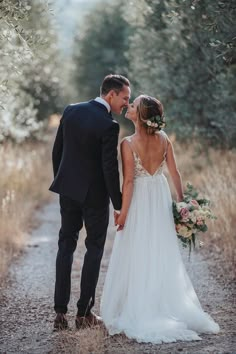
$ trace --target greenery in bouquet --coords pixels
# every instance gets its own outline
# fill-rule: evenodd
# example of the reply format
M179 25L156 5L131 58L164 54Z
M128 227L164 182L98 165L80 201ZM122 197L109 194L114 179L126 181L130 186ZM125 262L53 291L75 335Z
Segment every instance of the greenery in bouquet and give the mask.
M196 241L196 237L199 232L205 232L208 230L207 223L210 219L216 219L210 208L210 200L203 198L199 197L199 192L189 183L187 183L187 188L185 192L183 201L176 203L178 202L173 201L173 213L177 236L180 240L184 248L185 247L189 247L189 251L191 252L192 246L195 247ZM200 240L199 242L200 246L202 243Z

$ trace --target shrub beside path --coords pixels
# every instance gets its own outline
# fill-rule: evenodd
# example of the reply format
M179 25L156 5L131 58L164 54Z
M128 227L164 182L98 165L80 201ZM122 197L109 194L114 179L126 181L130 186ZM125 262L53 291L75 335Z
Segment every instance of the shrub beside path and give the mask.
M236 327L235 304L233 296L234 289L232 284L226 282L224 273L219 273L219 269L224 269L221 265L223 261L219 255L212 260L209 251L205 249L198 252L193 252L190 263L188 259L187 251L183 250L183 256L190 276L203 307L220 325L222 331L217 335L202 335L202 341L190 342L180 342L160 345L140 344L128 339L122 335L109 337L104 329L98 328L75 331L74 318L76 311L76 303L79 292L79 280L84 251L84 230L80 235L79 243L75 253L72 277L72 295L68 315L70 330L61 332L53 332L53 298L55 271L55 260L57 249L57 238L59 226L59 210L57 200L53 201L36 214L41 226L34 230L25 250L20 257L12 263L6 280L0 284L0 353L44 353L115 353L164 353L200 353L236 353ZM99 313L99 303L114 237L114 227L110 225L105 251L102 263L97 293L95 312ZM117 269L117 281L119 281L119 269ZM217 273L213 269L217 269Z

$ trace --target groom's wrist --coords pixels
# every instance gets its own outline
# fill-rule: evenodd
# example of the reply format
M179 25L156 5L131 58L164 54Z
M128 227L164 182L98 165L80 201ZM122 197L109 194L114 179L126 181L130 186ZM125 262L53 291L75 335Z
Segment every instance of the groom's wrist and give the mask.
M119 210L113 210L118 214L120 214L122 212Z

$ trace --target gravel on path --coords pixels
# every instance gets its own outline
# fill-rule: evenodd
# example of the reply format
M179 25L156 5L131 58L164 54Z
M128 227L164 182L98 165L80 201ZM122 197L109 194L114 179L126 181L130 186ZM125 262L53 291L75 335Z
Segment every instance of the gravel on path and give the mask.
M222 331L217 335L202 335L202 341L190 342L180 342L160 345L140 344L121 335L112 337L107 336L106 331L101 329L90 329L75 331L74 320L76 312L76 304L79 294L79 283L81 267L85 250L84 243L85 231L81 232L77 249L75 253L72 276L72 294L68 314L70 329L62 332L53 332L54 313L53 308L53 300L58 232L60 223L59 207L57 199L43 208L36 216L41 225L33 231L25 250L11 265L6 280L0 284L0 353L37 353L41 354L48 353L115 353L161 353L165 354L182 353L200 354L209 353L236 353L235 303L233 295L233 286L224 282L224 274L217 276L217 281L214 272L214 262L223 262L220 258L213 262L207 255L206 250L193 253L189 262L187 252L183 250L183 257L191 279L203 307L220 325ZM94 310L98 313L101 294L113 241L115 231L111 221L110 225L98 283L96 304Z

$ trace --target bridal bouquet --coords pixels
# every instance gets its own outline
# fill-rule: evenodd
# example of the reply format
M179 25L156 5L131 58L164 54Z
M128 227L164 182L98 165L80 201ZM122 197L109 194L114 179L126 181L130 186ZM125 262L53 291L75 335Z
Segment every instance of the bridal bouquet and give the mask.
M184 197L183 201L178 203L174 201L173 204L173 212L175 225L178 238L180 239L184 247L189 247L189 251L191 252L192 244L195 248L196 237L198 232L206 232L208 228L207 225L207 221L210 219L216 219L211 210L209 206L210 205L210 201L204 198L199 198L199 194L195 188L188 182L186 192L184 193ZM199 242L201 247L202 242Z

